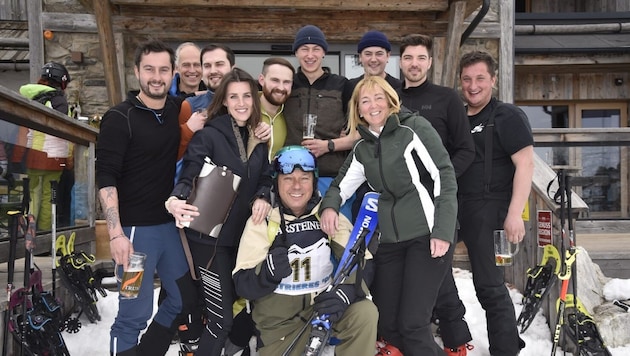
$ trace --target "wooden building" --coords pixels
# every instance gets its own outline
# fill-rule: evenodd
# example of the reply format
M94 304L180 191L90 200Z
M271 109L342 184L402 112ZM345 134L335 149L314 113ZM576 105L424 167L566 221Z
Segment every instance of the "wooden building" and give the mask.
M425 33L435 37L431 80L442 85L456 86L458 58L462 52L477 49L489 51L499 62L499 81L497 94L503 101L516 103L526 111L534 128L537 153L549 167L569 169L575 177L575 189L588 206L579 216L594 232L599 225L614 230L630 217L630 176L628 164L628 102L630 95L630 0L514 0L411 0L407 1L325 0L317 1L251 0L0 0L0 71L8 71L11 65L30 68L30 80L35 81L44 62L54 60L65 64L73 78L67 90L68 100L81 106L83 115L89 118L101 116L109 106L120 101L128 89L137 88L132 65L133 51L138 43L150 37L158 38L174 46L187 40L203 45L214 42L227 43L237 53L237 64L256 75L264 58L274 54L294 60L290 50L294 35L302 25L315 24L323 30L330 45L325 63L338 73L352 78L356 69L356 43L365 31L376 29L386 33L393 45L391 64L397 70L399 37L409 33ZM538 254L534 253L524 265L535 263ZM530 225L530 234L536 234Z

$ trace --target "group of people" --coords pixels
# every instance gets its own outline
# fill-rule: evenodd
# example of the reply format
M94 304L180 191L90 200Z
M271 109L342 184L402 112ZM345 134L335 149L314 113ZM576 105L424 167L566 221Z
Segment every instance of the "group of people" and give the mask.
M321 29L310 24L297 31L292 49L300 64L297 71L285 58L268 57L257 80L235 65L235 55L229 47L214 44L201 49L189 42L175 50L156 40L142 44L136 51L134 69L140 88L104 115L96 148L99 197L106 217L113 260L123 271L133 250L147 254L145 270L158 272L164 294L156 315L139 342L138 337L152 315L153 280L145 277L137 299L120 298L118 314L111 329L110 352L114 355L161 355L167 351L174 333L178 331L183 355L223 355L246 354L250 337L256 336L259 355L281 355L293 341L305 346L308 332L299 334L312 313L329 316L338 355L374 355L376 340L381 354L428 355L465 355L472 339L451 271L454 244L461 239L468 248L477 295L487 315L491 355L517 355L524 345L517 332L514 310L499 267L494 264L492 230L505 229L509 240L518 244L526 234L521 214L529 195L533 170L533 141L527 116L515 106L492 98L497 66L489 53L471 52L461 58L460 75L464 104L455 90L430 83L432 38L415 34L402 37L400 51L401 81L384 71L392 50L384 33L369 30L356 46L365 75L351 80L326 70L321 64L329 46ZM200 217L197 207L187 202L206 157L242 177L238 192L217 239L183 226ZM370 189L379 193L378 210L380 241L377 249L364 254L360 270L337 287L329 288L335 265L349 241L354 199ZM316 114L315 138L303 138L302 116ZM435 343L430 325L437 319L444 348ZM297 346L290 355L301 355L304 346Z

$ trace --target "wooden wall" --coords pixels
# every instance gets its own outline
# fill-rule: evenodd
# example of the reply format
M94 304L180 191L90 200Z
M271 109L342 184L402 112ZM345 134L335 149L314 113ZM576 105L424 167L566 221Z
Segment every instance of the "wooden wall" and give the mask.
M545 0L528 0L531 7L531 12L538 13L578 12L611 12L630 11L630 1L626 0Z
M563 100L627 100L630 96L630 71L605 73L601 72L596 73L580 72L575 73L549 72L537 73L529 71L521 71L517 69L515 80L515 101ZM622 85L615 85L617 79L621 79Z

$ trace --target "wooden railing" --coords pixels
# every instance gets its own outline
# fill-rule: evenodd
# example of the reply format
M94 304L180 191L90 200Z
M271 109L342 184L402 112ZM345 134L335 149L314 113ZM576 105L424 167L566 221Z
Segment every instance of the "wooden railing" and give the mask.
M95 146L98 130L93 127L73 119L41 104L25 98L13 91L0 85L0 120L33 129L62 138L79 145L85 159L76 160L77 165L83 165L81 172L86 175L78 178L84 180L87 185L87 193L88 219L85 225L68 228L64 233L76 232L76 239L75 243L78 247L83 244L92 244L94 239L95 193L95 172L94 168ZM37 247L33 253L40 254L51 252L51 233L38 234L36 238ZM8 242L3 240L0 244L0 263L8 260ZM24 257L24 248L17 248L17 258ZM91 251L92 245L87 248L83 247L86 251ZM23 246L20 241L17 246Z

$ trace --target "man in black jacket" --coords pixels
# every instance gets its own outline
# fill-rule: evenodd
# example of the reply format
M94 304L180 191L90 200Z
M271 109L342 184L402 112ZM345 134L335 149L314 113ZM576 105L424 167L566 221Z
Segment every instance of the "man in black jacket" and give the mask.
M400 50L401 59L400 65L404 78L403 86L397 90L402 103L407 108L418 113L429 121L439 134L445 147L449 153L457 178L469 167L474 157L475 150L463 103L457 94L453 89L433 84L427 78L428 72L432 64L431 52L432 48L432 39L428 36L417 34L411 34L402 38ZM440 289L435 308L434 313L439 321L440 333L448 356L462 356L466 355L468 344L472 339L468 326L464 319L465 308L459 297L452 273L447 273ZM454 248L455 244L450 247Z
M136 52L134 69L140 85L140 91L130 91L126 100L110 109L103 118L96 150L96 175L100 199L107 222L111 254L117 266L119 276L127 268L129 257L135 250L147 254L145 268L147 277L142 280L138 297L134 299L119 298L118 314L111 329L110 354L124 356L147 355L163 355L168 350L176 325L175 320L178 314L187 312L183 307L194 305L197 296L175 223L164 207L164 203L173 188L177 155L180 139L178 115L182 99L167 95L173 77L174 51L160 41L150 41L140 46ZM138 345L138 337L153 313L153 271L157 271L167 295Z

